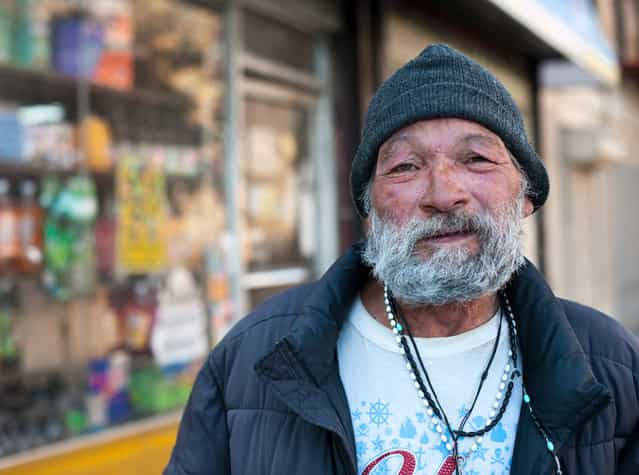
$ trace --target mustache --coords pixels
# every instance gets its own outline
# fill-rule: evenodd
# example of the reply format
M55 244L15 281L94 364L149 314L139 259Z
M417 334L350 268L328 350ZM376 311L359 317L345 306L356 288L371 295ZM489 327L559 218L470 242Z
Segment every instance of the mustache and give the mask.
M476 235L481 238L485 237L489 235L494 224L490 217L483 215L453 214L452 213L435 215L425 219L412 219L403 226L401 232L409 234L414 244L418 240L431 238L445 235L463 233L471 233Z

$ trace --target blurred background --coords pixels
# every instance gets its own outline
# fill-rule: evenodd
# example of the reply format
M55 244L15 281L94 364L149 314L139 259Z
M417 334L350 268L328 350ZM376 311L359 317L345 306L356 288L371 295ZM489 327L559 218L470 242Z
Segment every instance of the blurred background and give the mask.
M548 204L527 223L526 251L559 294L608 311L635 332L639 332L639 155L639 2L635 0L45 0L0 0L0 474L158 474L167 462L182 408L202 359L236 320L273 292L318 277L350 243L362 237L362 226L350 202L349 170L368 101L384 78L430 43L443 41L477 59L502 79L523 112L529 134L545 162L552 182Z

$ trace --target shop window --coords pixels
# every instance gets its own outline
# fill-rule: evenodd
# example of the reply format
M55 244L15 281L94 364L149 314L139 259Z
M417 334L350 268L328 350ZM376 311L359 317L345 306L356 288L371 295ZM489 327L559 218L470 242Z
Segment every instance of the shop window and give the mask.
M250 98L246 101L246 112L245 125L247 134L246 155L243 165L246 188L245 228L248 245L245 257L248 272L274 268L307 266L314 253L312 239L313 229L302 227L302 219L313 212L313 195L308 144L309 128L308 111L299 106L271 103L261 100Z
M241 74L239 113L241 117L239 135L242 141L236 188L239 215L237 225L242 273L239 288L246 311L266 298L286 288L315 278L318 274L318 258L322 244L337 239L330 231L323 234L318 219L320 188L330 188L335 178L329 173L318 175L318 160L330 161L334 159L329 148L320 152L314 145L323 128L330 130L330 109L317 106L327 99L327 68L318 68L318 59L325 50L319 34L312 31L304 31L276 16L268 17L248 7L242 10L242 44L239 63ZM325 230L329 230L333 209L324 207Z
M94 0L81 2L62 0L11 0L0 2L0 468L14 453L181 408L186 401L195 375L214 338L212 320L228 313L230 307L225 257L220 245L225 223L222 183L222 137L224 108L222 14L178 0Z
M245 14L243 20L244 24L243 33L245 40L245 50L249 53L273 61L282 65L292 67L307 72L313 72L313 62L314 42L311 36L292 27L248 10Z

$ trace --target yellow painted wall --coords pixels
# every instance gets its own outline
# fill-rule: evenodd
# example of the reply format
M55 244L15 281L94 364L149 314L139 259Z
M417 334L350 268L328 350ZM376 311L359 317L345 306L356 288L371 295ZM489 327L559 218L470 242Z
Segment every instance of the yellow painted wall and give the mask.
M0 475L156 475L160 474L167 463L177 434L177 425L173 425L130 436L120 438L94 446L75 450L67 453L24 464L10 469L0 470Z

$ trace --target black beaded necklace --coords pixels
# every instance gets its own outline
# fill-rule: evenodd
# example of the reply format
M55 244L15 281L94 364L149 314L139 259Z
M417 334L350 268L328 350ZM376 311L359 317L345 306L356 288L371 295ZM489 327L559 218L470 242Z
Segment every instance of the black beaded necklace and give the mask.
M407 361L406 367L409 371L422 403L437 428L437 432L441 434L443 430L439 422L440 415L445 415L437 400L433 400L420 374L418 367L407 343L402 324L398 320L393 312L398 310L388 288L384 284L384 299L385 307L391 328L396 337L400 351ZM512 361L512 372L509 377L506 373L510 370L509 365L506 366L500 385L497 399L501 398L501 392L506 388L506 394L498 412L493 411L486 426L479 431L471 432L463 432L463 424L456 437L478 437L477 442L471 447L471 451L476 450L477 445L481 443L483 434L491 430L503 416L514 386L514 378L522 376L517 367L518 341L517 326L510 303L505 291L501 290L499 294L502 308L507 311L507 322L509 327L510 347L508 354ZM556 469L556 475L562 475L561 465L553 442L548 431L537 417L532 405L532 400L522 380L523 400L538 431L545 441L547 449L553 458ZM402 318L412 345L417 356L422 370L434 394L428 375L409 328L406 321ZM454 467L458 475L460 458L457 453L457 440L454 448L447 441L446 436L442 434L442 440L447 444L446 448L450 451L454 449ZM451 427L446 419L447 428L452 436ZM467 414L471 413L472 407ZM498 336L496 341L500 341ZM492 357L489 366L492 362Z
M512 367L507 364L501 380L495 403L485 426L477 431L464 432L464 427L474 408L478 399L497 350L500 338L503 316L500 312L500 317L497 336L487 365L481 376L479 384L470 408L466 413L457 430L453 429L440 403L418 349L408 323L399 310L386 285L384 291L385 305L391 328L395 334L399 347L407 362L407 367L414 382L420 398L428 413L432 417L436 432L438 432L447 449L452 453L452 459L449 463L453 465L458 475L464 459L458 452L458 442L463 437L476 437L477 441L471 446L471 451L476 451L483 440L483 435L490 431L502 419L512 394L515 378L521 376L521 372L517 368L517 352L516 325L512 316L512 310L508 312L507 322L510 332L510 343L509 356L512 362ZM444 434L440 421L444 422L449 435ZM401 317L401 324L395 316ZM411 344L409 347L406 335ZM422 375L426 380L425 384Z

